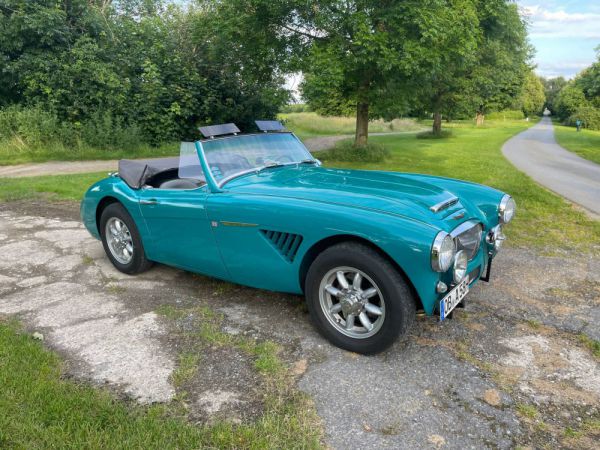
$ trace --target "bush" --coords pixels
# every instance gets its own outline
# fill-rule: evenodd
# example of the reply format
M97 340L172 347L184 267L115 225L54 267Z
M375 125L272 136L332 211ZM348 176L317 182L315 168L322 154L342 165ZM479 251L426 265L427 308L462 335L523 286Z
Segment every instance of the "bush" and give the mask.
M80 132L82 140L88 145L92 147L115 149L124 149L135 148L145 141L140 127L136 124L126 125L122 118L115 117L109 113L103 113L97 112L88 120L82 124Z
M452 133L451 130L443 130L439 133L433 133L433 131L429 130L427 131L421 132L416 135L417 139L443 139L452 137Z
M600 109L590 106L579 107L567 120L566 123L572 126L576 126L576 122L578 119L582 121L583 125L582 124L583 128L594 130L600 130Z
M486 115L486 119L491 120L520 120L525 118L524 114L522 110L502 110L504 111L493 112Z
M321 160L326 161L353 162L381 162L390 156L390 151L381 144L369 143L365 146L356 147L351 140L343 140L345 141L338 142L334 148L317 153L317 157Z
M78 123L61 122L55 114L38 107L32 107L11 106L0 110L0 141L11 142L13 146L35 149L45 147L63 146L79 150L83 146L111 149L134 149L144 144L145 140L140 129L136 124L126 125L122 119L113 117L111 114L98 112L85 122Z
M56 116L37 107L26 108L18 106L11 106L4 109L0 110L0 140L11 140L15 139L28 146L38 146L46 144L59 138L64 133L61 125Z

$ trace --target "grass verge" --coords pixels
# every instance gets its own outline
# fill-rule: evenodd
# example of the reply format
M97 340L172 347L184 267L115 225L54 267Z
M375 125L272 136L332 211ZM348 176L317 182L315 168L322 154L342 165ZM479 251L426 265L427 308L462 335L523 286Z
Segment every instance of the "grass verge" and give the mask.
M107 172L98 172L100 173L76 174L66 175L12 178L0 178L0 201L9 201L40 198L46 198L50 200L81 200L88 187L95 182L107 176Z
M600 252L600 221L594 221L559 197L539 185L508 162L501 153L501 147L508 138L532 125L529 121L487 121L484 126L476 127L468 122L454 122L443 126L452 130L452 139L418 139L413 135L372 136L369 142L385 145L392 155L383 162L369 163L328 161L326 165L335 167L425 173L471 181L491 186L508 193L514 197L518 206L516 217L506 229L511 245L532 247L554 253L558 250L590 252Z
M134 148L120 149L109 149L97 148L83 145L78 147L70 147L60 144L41 145L33 147L27 145L17 139L0 141L0 165L11 165L38 162L51 161L107 160L127 158L131 159L148 157L177 156L179 152L179 143L166 143L156 147L144 144Z
M154 448L319 448L319 428L308 422L309 415L301 408L300 400L295 403L282 402L275 398L262 417L254 423L235 425L223 422L199 427L188 424L169 404L144 407L118 400L109 392L64 379L61 361L55 354L44 349L40 343L21 331L18 324L0 319L0 428L0 448L109 448L113 449ZM186 371L194 364L185 354L182 363Z
M566 149L590 161L600 164L600 131L596 131L583 129L577 133L576 128L561 125L555 122L554 127L556 139L559 144Z
M531 247L551 253L563 251L600 252L600 221L594 221L561 198L536 183L509 163L501 153L502 144L510 137L530 126L530 121L487 121L483 127L476 127L468 122L455 122L444 125L452 130L452 139L418 139L412 134L403 135L375 136L370 138L371 147L385 149L377 158L365 157L345 151L338 152L340 156L326 152L327 165L333 167L425 173L467 180L491 186L511 194L516 199L518 208L516 217L507 229L510 245ZM79 200L94 181L106 176L105 172L93 174L36 177L15 179L0 178L0 201L24 199L51 194L51 198ZM340 149L345 150L348 142L341 142ZM352 161L342 161L338 159L349 159Z
M390 156L390 151L383 145L375 143L370 143L362 147L354 147L352 140L344 140L335 144L333 148L318 153L320 161L333 161L356 162L382 162Z

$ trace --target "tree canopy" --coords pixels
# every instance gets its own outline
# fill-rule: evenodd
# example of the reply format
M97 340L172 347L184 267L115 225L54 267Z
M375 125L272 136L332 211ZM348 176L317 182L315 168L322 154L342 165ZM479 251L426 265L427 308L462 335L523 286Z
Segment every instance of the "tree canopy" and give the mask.
M579 73L573 80L560 82L561 87L558 92L554 92L551 98L550 109L555 114L563 121L570 124L574 124L578 120L582 122L584 127L594 129L600 130L600 45L597 49L597 61L590 66Z
M286 73L303 71L302 94L315 111L325 114L354 114L356 118L356 145L367 143L369 119L380 117L388 119L408 114L434 116L434 132L440 132L442 117L478 116L514 105L520 97L528 110L535 111L539 102L539 86L528 74L531 49L526 38L526 28L514 2L506 0L312 0L196 0L190 3L156 0L0 0L0 107L18 105L40 109L77 130L110 128L137 130L144 139L152 143L197 137L197 125L233 121L248 129L255 118L272 118L290 98L283 86ZM586 98L596 96L598 70L593 69L579 88Z
M507 108L520 93L529 68L527 63L532 51L526 39L526 27L519 15L516 5L506 1L453 0L449 1L405 2L344 2L345 8L340 8L338 2L317 2L325 4L303 24L305 29L311 29L310 49L305 59L305 80L302 87L303 97L319 112L337 114L348 112L355 104L357 109L357 145L365 142L367 117L383 117L392 110L396 115L409 112L434 115L434 132L440 132L442 114L448 116L478 112L482 116L486 110ZM331 19L332 24L327 28L320 26L320 14Z
M0 106L14 104L39 106L74 124L110 120L139 128L148 141L155 142L197 137L196 124L232 121L248 126L257 117L272 118L289 97L283 88L282 75L271 66L267 55L262 55L255 64L244 58L217 27L209 9L196 6L186 8L157 0L42 0L34 2L22 0L0 0Z

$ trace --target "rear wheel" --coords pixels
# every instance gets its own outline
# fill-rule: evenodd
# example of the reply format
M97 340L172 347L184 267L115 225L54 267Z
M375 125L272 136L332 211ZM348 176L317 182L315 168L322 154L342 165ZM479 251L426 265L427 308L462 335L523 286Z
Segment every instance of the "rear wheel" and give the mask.
M366 354L378 353L391 345L398 336L405 333L414 319L416 312L414 299L408 285L392 264L373 249L365 245L357 243L343 243L328 248L316 258L309 269L306 282L306 292L308 307L312 318L320 332L335 345L350 351Z
M114 266L120 271L127 274L136 274L144 271L152 266L152 262L146 258L140 235L133 220L125 208L119 203L112 203L105 208L102 212L100 220L100 231L103 245L106 253Z

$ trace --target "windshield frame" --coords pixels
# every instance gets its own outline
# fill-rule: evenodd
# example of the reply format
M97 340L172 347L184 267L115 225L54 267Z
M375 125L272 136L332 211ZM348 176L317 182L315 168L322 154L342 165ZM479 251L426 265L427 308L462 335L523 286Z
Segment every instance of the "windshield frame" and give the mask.
M213 192L223 192L223 187L229 182L242 176L254 173L258 173L265 169L299 165L310 161L319 167L320 161L313 156L303 143L293 132L285 131L286 132L264 133L252 133L236 135L232 135L209 139L200 140L195 142L201 165L205 173L207 179L207 183ZM287 134L293 136L304 149L310 158L301 161L287 162L289 163L268 164L241 171L226 177L219 181L215 179L210 169L203 145L205 143L220 140L234 139L247 136L261 136L266 134Z

